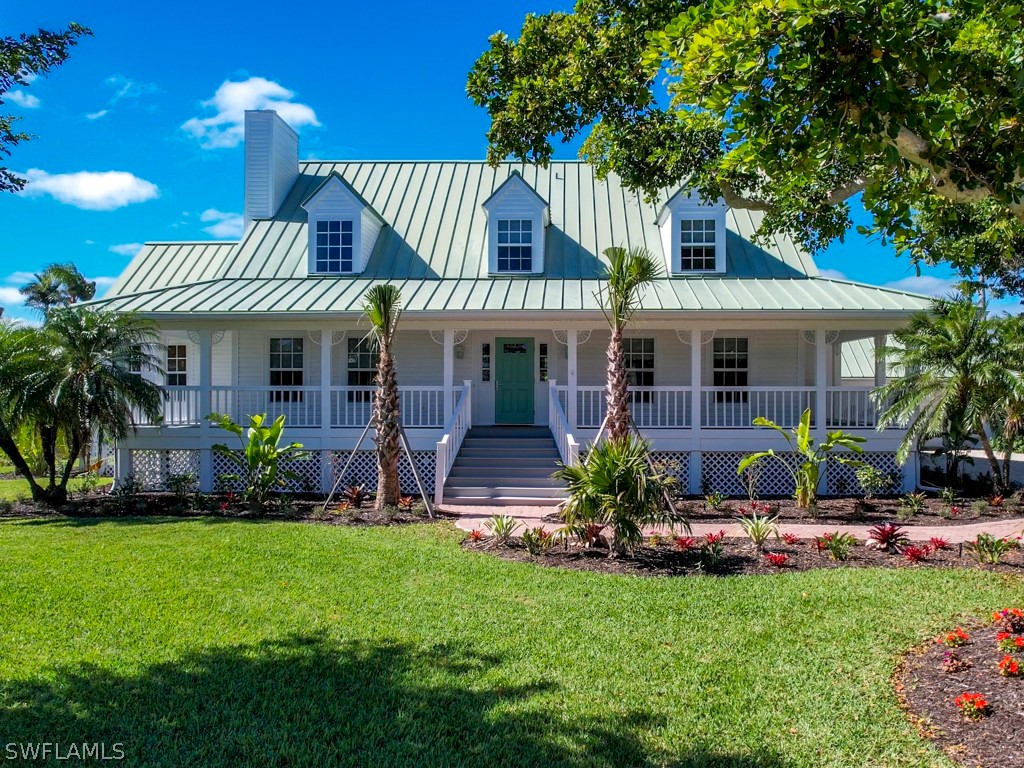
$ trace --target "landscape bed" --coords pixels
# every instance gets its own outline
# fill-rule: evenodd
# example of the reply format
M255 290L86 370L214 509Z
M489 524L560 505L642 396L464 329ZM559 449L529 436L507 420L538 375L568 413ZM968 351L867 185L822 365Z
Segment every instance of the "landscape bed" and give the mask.
M754 768L928 767L953 765L916 732L901 708L891 681L901 654L954 624L980 620L1021 596L1020 578L975 569L839 567L767 578L645 579L545 568L483 556L458 547L463 534L448 526L358 527L273 523L212 517L84 519L56 518L0 522L5 564L0 573L0 646L0 731L28 740L122 743L128 764L150 766L345 765L474 766L644 766Z

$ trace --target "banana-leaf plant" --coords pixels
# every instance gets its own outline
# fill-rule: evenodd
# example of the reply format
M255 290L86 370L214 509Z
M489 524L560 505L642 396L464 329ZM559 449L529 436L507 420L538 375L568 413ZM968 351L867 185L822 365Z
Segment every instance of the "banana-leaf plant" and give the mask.
M824 441L816 445L811 430L811 409L805 409L798 425L788 431L767 418L757 417L753 422L754 426L768 427L775 430L784 437L792 449L790 458L777 453L772 449L749 454L738 463L737 474L742 474L749 466L766 459L774 459L780 462L792 476L795 484L795 498L797 507L801 509L813 508L817 501L823 465L827 460L829 454L838 449L844 448L859 454L864 452L860 444L865 442L865 438L847 433L839 430L828 432ZM863 462L851 458L836 456L839 462L857 467L863 466Z
M253 512L263 512L272 492L283 490L289 481L299 481L298 475L280 466L282 459L301 457L302 444L294 442L280 448L284 430L285 416L280 414L268 427L266 414L250 415L248 429L237 423L230 416L214 413L206 417L216 426L237 436L241 445L241 450L235 450L224 444L215 444L211 449L229 460L236 467L236 472L220 475L221 480L240 482L244 486L243 497Z

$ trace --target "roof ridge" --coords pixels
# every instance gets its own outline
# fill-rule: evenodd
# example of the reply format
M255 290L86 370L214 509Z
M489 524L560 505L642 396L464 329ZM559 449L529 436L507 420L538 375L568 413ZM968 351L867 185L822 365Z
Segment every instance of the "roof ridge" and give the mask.
M200 240L163 241L155 240L143 242L143 246L150 245L236 245L240 243L240 240Z
M842 279L818 275L816 276L807 276L811 279L858 286L859 287L866 287L878 290L901 295L913 296L918 298L933 299L931 295L913 292L876 284L846 279Z
M482 165L492 165L485 159L459 159L443 158L440 159L300 159L299 164L431 164L460 163ZM573 164L578 165L589 164L588 161L577 159L553 159L548 161L548 165L555 164ZM496 165L520 165L527 166L536 164L523 161L500 160Z

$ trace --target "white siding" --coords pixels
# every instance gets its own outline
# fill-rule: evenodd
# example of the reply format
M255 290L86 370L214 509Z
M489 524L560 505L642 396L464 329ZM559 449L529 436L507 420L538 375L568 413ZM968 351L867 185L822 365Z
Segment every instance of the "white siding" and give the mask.
M298 136L274 111L248 111L245 115L245 199L244 208L246 223L254 219L266 219L275 216L298 176Z
M655 386L688 386L690 378L690 347L680 342L674 331L633 329L624 335L631 338L654 338L655 365L654 382ZM578 386L603 386L605 382L606 368L606 353L609 336L607 331L595 330L587 342L578 346L577 352L578 366Z
M304 386L320 386L320 346L313 343L305 331L239 331L238 356L238 385L244 387L256 387L269 386L269 338L303 338Z
M305 206L308 213L308 269L310 274L315 272L315 251L316 221L343 219L353 221L353 273L360 273L365 269L382 225L379 218L369 211L352 191L336 177L331 177L315 197Z
M435 343L427 331L399 331L395 344L395 362L399 386L441 386L443 382L443 346ZM350 339L361 339L366 330L349 331L347 338L332 348L332 386L346 386L348 382L347 371L347 352ZM462 380L456 375L456 385Z

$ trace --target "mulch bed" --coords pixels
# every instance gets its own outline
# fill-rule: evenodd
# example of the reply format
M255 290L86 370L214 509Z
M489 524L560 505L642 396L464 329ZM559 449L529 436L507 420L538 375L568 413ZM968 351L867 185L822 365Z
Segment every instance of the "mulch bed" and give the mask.
M66 518L89 519L131 517L149 517L214 518L301 522L348 526L366 526L399 525L430 522L422 503L414 504L411 509L399 509L388 512L378 512L372 509L372 501L367 501L358 509L340 509L337 502L332 503L326 512L322 512L323 498L291 497L290 502L284 509L272 505L259 515L250 511L245 504L221 495L193 495L185 505L171 493L145 493L126 505L107 494L96 494L73 499L59 509L30 501L15 501L0 514L0 519L35 518ZM435 520L452 519L451 515L435 509Z
M723 558L716 567L709 569L704 565L698 548L703 539L697 539L697 547L680 553L668 544L640 547L633 556L609 558L607 549L598 548L586 549L578 545L570 545L567 550L559 543L541 555L531 555L519 539L513 539L507 546L491 547L488 542L473 542L467 537L462 546L505 559L534 563L539 565L605 573L663 577L709 575L713 576L778 574L819 569L851 568L972 568L1024 576L1024 553L1019 549L1010 552L1000 564L980 566L958 545L951 545L951 549L934 551L924 563L910 563L902 555L888 553L863 544L853 547L846 561L833 561L827 553L819 553L811 540L792 545L771 543L767 551L787 554L788 560L783 567L772 566L752 549L749 540L742 538L725 538L722 543Z
M1010 678L999 675L997 664L1005 654L997 648L995 636L999 629L990 625L977 628L967 628L970 638L968 643L954 650L960 657L971 664L967 670L947 673L943 668L943 657L948 647L934 642L913 650L904 660L895 678L896 690L909 716L924 736L931 739L953 759L966 766L990 768L1024 768L1024 742L1020 739L1024 725L1024 678ZM990 715L975 723L962 716L954 704L955 698L966 692L982 693L992 709ZM1024 667L1024 653L1013 656Z
M858 497L845 496L820 498L815 515L797 508L791 499L768 499L761 502L769 504L782 523L817 523L843 525L870 525L898 520L902 501L897 497L876 498L866 504ZM985 499L959 498L956 503L957 512L951 514L939 498L929 497L922 511L904 522L909 524L935 526L996 521L1024 517L1024 507L1008 497L999 507L989 505ZM676 502L677 509L686 515L692 523L734 523L737 516L750 509L750 502L745 499L732 499L725 501L720 509L714 511L701 499L687 499ZM560 523L557 513L547 516L546 522ZM985 509L974 509L977 502L985 502Z

